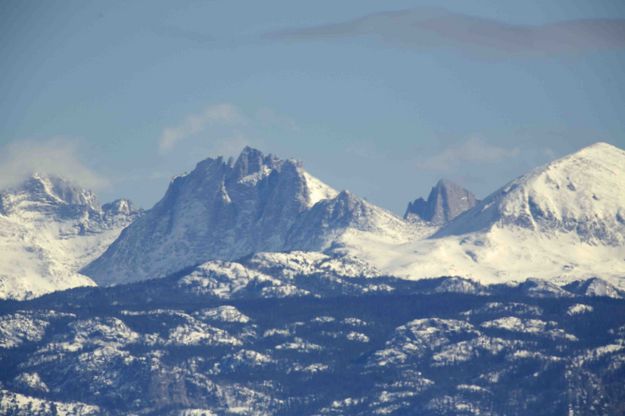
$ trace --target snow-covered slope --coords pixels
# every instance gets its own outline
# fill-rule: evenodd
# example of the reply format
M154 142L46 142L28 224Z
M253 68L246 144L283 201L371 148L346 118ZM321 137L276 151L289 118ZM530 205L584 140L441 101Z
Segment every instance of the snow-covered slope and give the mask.
M446 275L459 275L490 283L536 277L565 282L597 275L622 287L625 275L625 152L609 144L598 143L539 168L513 181L446 225L431 237L399 245L370 239L355 238L345 242L342 252L367 260L385 273L412 279Z
M625 151L605 143L596 143L577 152L543 166L513 181L488 197L478 205L438 231L436 237L466 234L470 232L490 230L494 227L516 227L551 234L559 232L574 233L583 241L591 244L618 245L625 245Z
M93 280L77 272L80 268L99 255L138 214L127 200L118 200L100 207L94 194L57 177L35 174L19 186L0 192L0 298L22 298L35 296L52 291L78 286L94 284Z
M315 250L326 249L352 234L364 235L398 244L414 239L421 227L409 224L393 214L362 199L347 191L342 191L337 197L319 202L300 216L290 231L287 240L285 248L300 250Z

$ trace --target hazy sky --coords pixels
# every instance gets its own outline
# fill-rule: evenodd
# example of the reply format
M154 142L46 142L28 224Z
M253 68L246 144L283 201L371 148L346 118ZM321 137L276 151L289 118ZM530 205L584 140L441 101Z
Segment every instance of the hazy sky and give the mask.
M599 140L625 148L625 1L599 1L319 1L60 1L2 0L0 8L0 186L34 168L63 174L94 188L104 201L125 195L147 208L163 195L171 176L190 170L201 158L235 154L246 144L280 156L300 159L311 173L338 189L348 189L400 214L408 201L426 193L438 178L445 177L462 184L482 197L530 168Z

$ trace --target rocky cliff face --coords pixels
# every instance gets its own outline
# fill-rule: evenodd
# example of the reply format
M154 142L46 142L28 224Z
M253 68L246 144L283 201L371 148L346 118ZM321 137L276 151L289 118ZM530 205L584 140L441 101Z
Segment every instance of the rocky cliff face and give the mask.
M227 162L220 158L201 161L191 173L174 179L163 199L141 218L127 228L103 255L84 269L85 273L101 284L119 283L161 277L193 265L216 259L231 260L259 252L275 252L295 250L321 251L327 248L348 230L385 236L412 227L400 218L345 191L338 193L306 172L298 161L283 160L246 147L235 162Z
M403 218L410 220L417 220L429 222L438 225L445 224L476 205L477 200L471 192L448 180L441 179L432 189L427 199L419 198L409 203Z
M164 197L144 216L129 227L111 246L103 256L85 268L84 272L100 283L114 283L159 277L211 259L235 259L258 251L279 251L284 248L289 231L300 215L320 200L334 197L336 192L305 172L299 162L279 159L251 148L245 148L235 162L228 162L221 158L204 160L190 173L176 178L172 181Z

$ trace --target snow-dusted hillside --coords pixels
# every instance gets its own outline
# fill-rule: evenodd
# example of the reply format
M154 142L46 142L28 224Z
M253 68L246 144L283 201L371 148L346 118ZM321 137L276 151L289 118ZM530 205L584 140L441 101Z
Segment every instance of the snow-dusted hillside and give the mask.
M390 241L394 244L401 244L416 238L425 229L430 231L430 227L422 225L410 224L393 214L362 199L347 191L342 191L337 197L319 202L300 216L290 231L287 240L285 248L291 250L321 250L330 247L344 236L353 233L365 235Z
M489 283L537 277L563 282L595 276L599 276L623 287L625 275L625 152L609 144L598 143L539 168L511 182L436 232L431 238L416 240L406 244L396 244L364 236L350 236L341 240L343 246L339 251L369 261L383 272L410 279L447 275L460 275Z
M625 401L625 300L601 296L575 295L547 282L533 281L517 287L508 284L488 289L457 278L410 281L386 278L319 280L312 286L311 266L331 269L332 260L319 254L313 263L299 255L258 255L244 263L213 261L189 274L113 287L72 289L30 301L5 303L0 313L0 414L14 415L396 415L622 415ZM266 269L277 261L290 267L282 271ZM580 282L580 286L601 286L603 281ZM229 292L225 282L242 284ZM290 273L307 275L289 278ZM283 291L288 285L297 290Z
M77 272L80 268L99 255L138 214L127 200L118 200L100 207L93 192L75 186L61 178L36 174L17 187L0 192L0 298L22 298L35 296L52 291L78 286L93 285L93 280Z
M247 147L234 162L218 158L201 161L192 172L174 179L162 200L124 231L102 256L86 267L83 272L102 284L113 284L166 276L181 269L215 259L231 260L259 252L298 250L318 251L327 248L340 236L351 230L367 234L379 235L396 242L407 242L414 234L416 226L409 224L392 214L344 191L340 194L307 173L298 161L282 160Z

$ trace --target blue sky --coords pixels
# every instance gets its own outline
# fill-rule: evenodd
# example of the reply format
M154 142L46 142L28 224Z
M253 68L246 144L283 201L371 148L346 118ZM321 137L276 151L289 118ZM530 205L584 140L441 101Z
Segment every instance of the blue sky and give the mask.
M0 5L0 115L0 186L33 168L63 174L96 189L103 201L126 195L147 208L162 196L171 177L191 169L201 159L222 154L234 155L246 144L280 156L301 159L309 171L336 188L350 190L400 214L408 201L426 193L439 177L451 178L482 197L516 176L551 159L600 140L625 148L625 4L621 1L390 1L262 1L162 1L108 2L84 1L44 2L4 0Z

